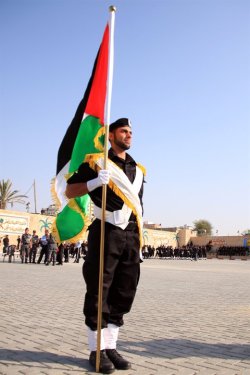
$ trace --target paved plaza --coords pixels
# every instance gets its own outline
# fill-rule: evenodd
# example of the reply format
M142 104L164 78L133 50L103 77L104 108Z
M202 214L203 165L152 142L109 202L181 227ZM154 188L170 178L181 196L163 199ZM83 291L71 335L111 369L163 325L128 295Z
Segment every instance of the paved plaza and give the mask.
M135 302L131 312L126 316L125 325L120 332L119 349L132 363L132 369L128 371L116 371L115 374L138 375L151 375L155 374L170 375L212 375L216 374L235 375L250 375L250 261L208 260L191 261L187 260L168 260L150 259L144 261L141 268L141 277ZM21 264L19 260L11 264L0 261L0 319L0 375L22 374L27 375L73 375L93 373L88 364L88 352L86 332L82 312L83 298L85 291L81 270L82 264L71 263L56 267L31 264Z

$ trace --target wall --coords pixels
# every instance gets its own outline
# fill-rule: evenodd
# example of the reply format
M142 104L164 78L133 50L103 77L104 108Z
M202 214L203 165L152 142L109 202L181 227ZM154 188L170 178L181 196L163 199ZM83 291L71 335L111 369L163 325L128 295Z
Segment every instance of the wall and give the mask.
M24 212L16 211L4 210L0 210L0 237L2 238L8 234L10 239L10 244L17 244L16 240L18 236L23 234L26 227L30 228L30 234L34 230L36 230L39 237L43 235L45 228L51 229L50 228L54 220L54 216L49 216L38 214L33 214Z
M199 237L192 237L190 238L194 245L198 246L202 246L207 244L208 242L212 240L213 246L215 248L217 248L221 246L243 246L244 244L244 239L249 237L250 240L250 236L244 236L246 237L240 236L201 236Z
M144 244L156 247L161 245L177 247L186 245L191 239L194 245L199 246L207 245L210 240L214 241L215 247L226 245L227 246L243 246L243 242L246 237L240 236L203 236L199 237L195 236L195 232L188 228L177 229L176 232L164 230L160 230L144 228L143 233ZM16 240L18 236L23 234L26 227L29 227L31 235L33 230L36 230L39 237L43 235L45 228L50 229L54 220L54 216L43 215L17 211L5 210L0 210L0 238L2 238L8 233L10 240L10 244L16 244ZM250 242L250 235L248 238Z
M175 232L169 232L164 230L160 230L152 229L146 228L148 229L143 229L144 244L146 245L150 245L156 247L163 245L176 247L177 245L177 236Z
M34 230L36 230L39 237L43 235L45 228L50 229L52 224L54 220L54 216L43 215L17 211L4 210L0 210L0 237L3 238L7 233L10 239L10 244L16 244L17 237L22 235L27 226L30 230L30 234ZM173 246L173 247L177 246L176 233L157 230L147 229L143 229L144 239L144 244L150 245L155 247L165 244L163 245Z

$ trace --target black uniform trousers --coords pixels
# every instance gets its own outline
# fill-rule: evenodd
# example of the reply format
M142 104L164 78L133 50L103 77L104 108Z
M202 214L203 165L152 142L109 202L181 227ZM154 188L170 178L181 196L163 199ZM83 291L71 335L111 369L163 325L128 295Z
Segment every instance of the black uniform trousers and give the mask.
M37 244L33 244L31 250L30 248L29 258L29 262L35 263L37 251L38 246Z
M45 260L44 263L46 263L48 256L48 245L42 245L42 248L41 248L39 257L37 262L39 265L42 259L44 255L45 256Z
M120 326L124 325L123 319L123 315L129 312L135 296L140 273L140 263L139 248L140 246L138 229L136 223L129 224L128 229L124 230L109 223L105 223L104 265L103 284L102 328L105 328L110 323ZM99 266L100 238L100 233L101 221L97 219L89 226L88 245L88 252L83 267L83 274L86 284L86 292L83 311L85 316L85 322L88 327L93 330L97 330L98 298Z
M48 251L46 259L46 263L48 264L52 261L54 266L56 262L57 249L57 245L55 244L49 244L48 247Z
M58 264L63 265L64 248L64 246L62 244L60 245L59 246L56 259L58 263Z

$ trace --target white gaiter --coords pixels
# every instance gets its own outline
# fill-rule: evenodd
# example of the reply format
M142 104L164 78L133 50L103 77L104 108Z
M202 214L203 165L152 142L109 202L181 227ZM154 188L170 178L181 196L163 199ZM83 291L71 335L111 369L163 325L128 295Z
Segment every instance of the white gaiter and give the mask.
M116 349L116 345L118 338L119 331L119 327L113 324L108 324L108 327L103 329L103 335L105 343L105 349Z
M88 339L89 350L92 351L96 351L97 349L97 331L94 331L87 327ZM105 348L104 336L103 333L104 329L102 329L101 332L101 346L100 350L104 350Z

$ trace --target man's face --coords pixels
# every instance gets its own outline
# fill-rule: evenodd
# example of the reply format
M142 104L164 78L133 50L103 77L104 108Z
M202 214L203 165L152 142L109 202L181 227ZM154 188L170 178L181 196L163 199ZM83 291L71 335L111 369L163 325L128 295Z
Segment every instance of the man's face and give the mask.
M111 132L110 133L110 141L112 146L112 143L117 146L124 151L129 149L131 145L132 139L132 131L130 127L128 126L123 126L125 127L120 127Z
M29 228L25 229L25 233L28 234L29 233L29 229L27 229Z

